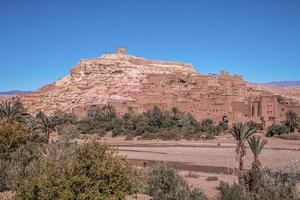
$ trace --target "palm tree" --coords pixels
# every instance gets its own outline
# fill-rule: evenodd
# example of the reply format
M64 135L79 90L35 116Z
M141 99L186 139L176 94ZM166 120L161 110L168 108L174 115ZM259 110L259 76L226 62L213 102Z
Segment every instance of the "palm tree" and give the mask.
M252 168L249 172L249 176L248 185L249 189L251 192L255 191L260 187L261 179L261 163L259 160L259 156L261 152L265 145L266 145L267 141L258 136L252 136L247 140L254 157L254 159L252 163Z
M47 140L48 142L49 140L49 136L52 131L55 131L55 125L50 118L47 117L43 112L39 112L36 116L38 120L37 123L38 124L37 127L39 129L46 134Z
M288 111L286 114L286 119L285 124L289 127L290 131L290 132L294 132L295 128L297 128L298 124L297 118L297 114L293 111Z
M260 168L261 166L261 164L259 160L259 156L261 152L265 145L266 145L267 141L258 136L253 136L248 139L248 143L252 152L254 157L254 161L252 163L252 168Z
M237 146L236 149L236 157L238 165L238 177L239 183L244 189L245 184L244 177L244 161L246 153L245 142L250 136L256 132L256 129L251 128L248 124L238 123L234 123L231 132L232 135L236 141Z
M25 110L19 98L17 99L9 100L5 100L0 102L0 119L7 123L20 122L24 123L28 115L25 111Z
M39 128L38 125L38 119L36 119L36 118L29 115L24 122L25 126L30 133L34 132L36 130Z

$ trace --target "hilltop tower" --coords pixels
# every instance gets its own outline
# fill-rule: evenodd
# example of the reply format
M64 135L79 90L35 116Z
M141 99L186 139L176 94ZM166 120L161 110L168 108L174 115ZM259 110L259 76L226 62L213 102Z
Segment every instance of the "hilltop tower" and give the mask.
M126 49L124 47L120 47L117 49L117 53L120 54L125 55L126 53Z

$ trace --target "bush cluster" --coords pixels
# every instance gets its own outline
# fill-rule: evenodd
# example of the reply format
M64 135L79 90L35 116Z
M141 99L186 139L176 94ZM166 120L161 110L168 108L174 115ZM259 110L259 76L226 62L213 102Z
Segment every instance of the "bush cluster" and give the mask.
M85 118L77 122L79 129L82 133L96 133L100 135L103 135L111 131L113 136L123 135L130 139L137 136L143 139L158 139L169 140L173 139L177 140L182 139L189 139L212 138L228 129L227 123L220 121L217 125L210 119L205 119L200 122L196 121L191 114L187 113L181 112L174 108L169 112L163 112L157 107L155 107L150 111L140 114L135 112L129 108L122 116L118 117L114 108L110 104L102 107L95 107L88 111L88 116Z
M152 197L155 200L206 200L207 198L203 192L198 189L192 188L188 186L188 185L180 175L174 169L162 164L160 164L151 169L148 175L148 179L145 185L145 193Z
M221 200L258 200L256 199L263 200L299 200L300 198L299 193L297 192L295 176L292 174L280 171L274 172L268 169L262 169L261 172L262 178L260 181L256 191L249 191L248 189L251 184L251 179L246 178L250 176L251 170L246 174L245 182L246 186L246 191L244 191L242 187L238 184L234 183L230 185L230 184L222 182L221 181L218 187L219 193L218 199Z
M0 192L7 191L16 191L15 199L122 199L127 195L134 193L137 183L133 169L126 161L124 157L119 155L116 149L110 146L97 143L93 143L78 145L72 141L76 136L76 130L73 125L69 124L62 127L60 140L45 145L42 140L35 140L36 136L32 136L22 124L15 122L11 124L1 124L0 129L0 144L1 148L0 155Z
M30 169L31 174L25 178L24 183L17 188L17 199L102 199L122 199L127 195L132 193L134 187L132 179L133 175L132 169L126 162L124 157L119 157L116 150L109 146L95 143L78 146L69 146L68 152L61 152L61 147L56 144L51 145L49 151L52 153L44 155L33 164Z
M263 130L264 126L263 128L263 122L259 123L252 121L247 122L245 123L251 128L249 129Z
M266 136L271 137L275 135L279 135L296 132L296 131L298 127L298 133L300 129L299 124L299 120L297 115L298 114L293 111L288 111L285 115L285 120L280 123L282 124L277 124L275 123L273 124L269 127L268 128L266 132Z
M273 124L267 128L266 132L266 136L268 137L272 137L278 135L286 134L289 133L289 130L287 126L283 124Z
M30 133L28 129L21 123L14 121L8 122L0 122L0 192L1 192L15 188L18 183L19 185L19 180L26 175L26 168L30 162L36 159L39 155L39 149L41 145L39 142L40 140L39 136Z

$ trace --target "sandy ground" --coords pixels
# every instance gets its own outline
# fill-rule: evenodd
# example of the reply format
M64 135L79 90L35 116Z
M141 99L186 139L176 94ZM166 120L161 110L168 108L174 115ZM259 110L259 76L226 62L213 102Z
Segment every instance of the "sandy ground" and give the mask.
M235 156L235 145L234 141L230 135L225 135L217 138L217 139L205 141L169 141L153 140L149 141L139 140L126 141L121 137L111 138L113 137L103 137L100 141L104 143L108 143L118 147L120 153L126 156L129 162L136 166L143 166L146 161L146 166L149 166L161 161L167 162L174 167L177 168L189 184L202 189L210 197L214 197L217 193L216 187L220 181L232 182L237 180L233 174L236 165ZM261 155L260 159L263 165L273 169L281 169L294 160L300 160L300 140L285 140L277 138L266 138L261 134L268 142ZM252 160L252 153L248 148L245 164L246 168L250 168ZM206 179L211 176L219 177L217 181L207 181ZM191 172L196 175L192 177L188 177L185 175Z

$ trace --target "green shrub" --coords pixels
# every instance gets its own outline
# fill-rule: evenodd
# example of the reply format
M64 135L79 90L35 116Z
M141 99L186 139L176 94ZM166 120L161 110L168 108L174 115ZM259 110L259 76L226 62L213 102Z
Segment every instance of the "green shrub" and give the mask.
M227 123L223 121L220 121L218 125L219 128L221 132L224 132L228 130L229 128Z
M250 128L253 129L259 130L263 130L263 123L258 123L253 121L250 121L246 122L247 126L248 124Z
M0 124L0 191L13 190L17 184L22 184L21 182L22 178L26 175L27 166L38 157L37 153L39 150L38 146L40 146L42 141L39 135L34 132L30 133L23 123L21 123L14 121L9 122L11 123L4 123Z
M61 139L67 140L67 141L77 138L80 134L80 133L77 126L73 124L65 123L67 124L64 124L60 125L58 129L57 129L60 134Z
M224 132L228 129L228 125L225 122L221 121L217 124L219 125L214 125L214 123L212 119L208 118L203 120L202 120L200 124L196 126L198 132L204 133L204 135L210 135L207 137L213 138L213 136L218 135L222 132Z
M134 188L133 181L133 173L131 167L126 163L125 158L117 155L117 150L107 145L93 143L91 144L85 144L81 146L73 147L74 151L70 150L72 146L68 146L69 153L62 152L60 148L50 149L48 154L47 154L32 166L31 170L34 172L31 177L29 177L25 180L23 185L17 188L17 199L101 199L122 199L127 195L133 192Z
M154 107L152 111L148 111L145 115L149 120L149 124L150 126L155 128L158 129L162 128L164 120L165 120L166 116L166 114L161 111L160 108L156 107Z
M117 118L117 116L115 108L111 105L105 105L101 107L100 106L94 107L89 110L88 109L87 117L77 122L77 124L81 133L86 134L97 134L101 136L106 134L107 132L108 131L113 130L114 126L114 122Z
M219 190L219 194L217 199L220 200L255 200L250 195L245 193L240 185L239 185L235 183L231 185L222 181L221 181L217 189Z
M28 177L29 177L32 172L30 166L39 159L42 155L43 151L43 147L41 143L29 142L26 143L26 144L19 147L16 151L11 154L11 159L9 163L9 167L7 171L7 175L9 178L9 189L15 191L16 188L20 187L20 185L24 184L24 180Z
M266 135L267 137L271 137L275 135L280 135L285 134L289 132L288 128L284 125L278 124L272 124L271 126L267 128Z
M178 123L177 124L177 126L181 127L185 127L196 126L198 123L190 113L180 113L179 116L178 120L174 122Z
M189 195L187 199L190 200L206 200L208 199L206 195L200 190L197 188L193 188L189 191Z
M10 158L11 153L13 152L19 147L27 142L27 141L30 137L30 135L26 128L21 124L17 122L12 122L14 123L5 123L0 125L0 159L9 160Z
M55 125L56 126L68 124L76 124L77 119L75 115L76 114L71 113L67 113L60 111L57 112L56 111L52 117L51 118L51 122L52 120Z
M259 173L260 177L259 179L255 179L251 178L252 175L258 172L251 169L246 173L245 178L245 187L248 193L252 195L255 199L264 200L279 200L283 199L288 200L299 200L300 198L299 194L297 193L296 182L296 178L295 174L281 171L274 172L268 169L260 169ZM255 188L253 188L254 182L255 181Z
M111 105L92 107L88 112L87 117L84 118L78 121L74 115L68 113L58 112L50 118L60 135L62 129L67 125L75 125L81 134L96 134L102 136L111 131L113 136L125 135L129 139L139 136L144 139L180 140L178 139L196 140L202 138L215 138L213 137L227 130L228 126L225 122L221 122L217 125L214 124L212 119L205 119L199 124L190 113L181 112L174 108L168 112L161 111L160 108L156 107L145 113L136 113L133 109L129 108L122 116L117 116L115 108Z
M207 199L205 195L201 191L197 190L191 189L183 179L182 177L178 175L176 171L172 168L168 167L165 165L159 165L153 168L152 168L149 174L149 177L146 183L145 189L145 193L151 196L155 200L162 200L160 199L167 200L200 200Z
M255 194L258 199L265 200L279 200L283 199L288 200L299 200L300 198L299 194L297 192L296 183L296 179L295 175L280 171L274 172L268 169L264 169L261 173L262 173L262 183L259 188L259 191Z
M201 125L203 133L204 132L210 132L212 130L213 126L213 120L209 118L202 120Z
M112 136L114 137L120 135L127 135L128 133L128 131L125 125L125 123L124 119L120 118L119 118L115 120L114 123L114 128L112 132L113 133Z

